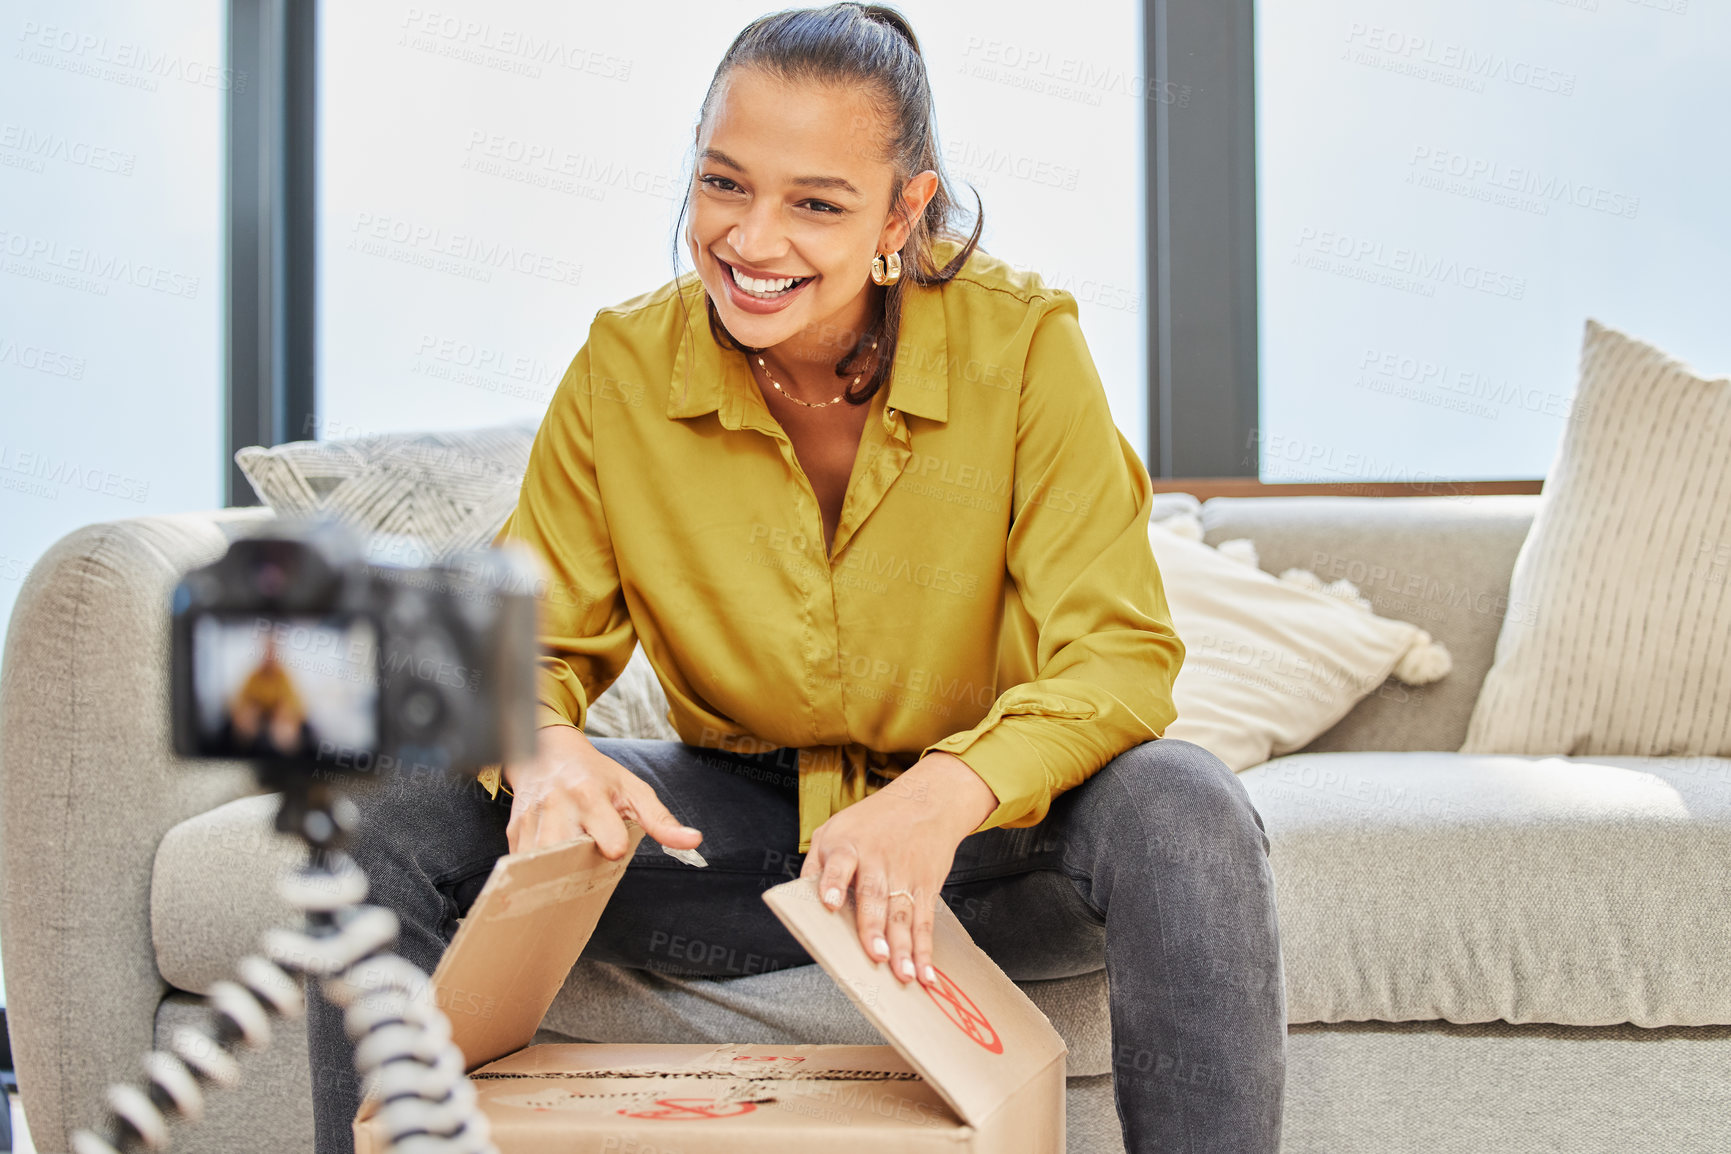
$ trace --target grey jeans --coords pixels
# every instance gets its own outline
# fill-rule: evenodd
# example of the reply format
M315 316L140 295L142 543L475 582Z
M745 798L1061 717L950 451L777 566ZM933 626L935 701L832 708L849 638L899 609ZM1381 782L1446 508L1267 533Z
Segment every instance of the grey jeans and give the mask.
M1244 787L1217 757L1189 741L1158 738L1123 752L1081 785L1060 795L1039 826L978 832L962 841L942 895L980 947L1015 980L1049 979L1107 969L1115 1099L1129 1154L1226 1152L1273 1154L1279 1146L1285 1069L1285 999L1268 840ZM707 870L681 865L645 837L582 956L644 970L668 967L654 945L677 937L702 939L716 958L756 956L765 970L811 962L760 899L762 890L798 874L795 750L749 756L666 741L595 738L594 746L649 782L677 819L702 830ZM507 843L508 796L490 799L478 784L384 782L354 793L362 816L348 847L372 884L369 902L395 910L402 922L397 951L430 973ZM352 1049L336 1008L314 991L307 1006L317 1154L353 1154L351 1122L360 1102ZM701 970L685 957L680 972Z

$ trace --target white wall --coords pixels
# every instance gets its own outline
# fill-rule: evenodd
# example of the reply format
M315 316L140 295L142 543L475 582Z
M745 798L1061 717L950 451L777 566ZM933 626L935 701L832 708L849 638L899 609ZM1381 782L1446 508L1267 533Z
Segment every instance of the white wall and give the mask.
M224 5L218 0L181 0L164 6L105 0L19 0L0 21L0 406L0 623L8 619L24 574L54 540L85 523L222 504L222 117L230 76L224 62Z
M1574 388L1583 323L1588 316L1659 346L1707 373L1731 373L1726 277L1731 264L1731 103L1723 85L1731 66L1731 3L1708 0L1267 0L1257 6L1262 364L1261 446L1265 481L1543 477L1555 453Z
M747 21L775 7L759 0L610 6L471 2L431 6L326 4L322 14L320 437L388 430L461 427L539 415L598 309L657 287L673 276L672 228L699 103L722 52ZM1140 451L1145 417L1142 322L1140 23L1135 0L1082 0L1054 26L1050 5L1018 0L985 10L931 0L903 4L927 55L950 174L977 185L986 209L985 247L1078 295L1083 327L1108 388L1115 416ZM530 272L497 262L507 250Z

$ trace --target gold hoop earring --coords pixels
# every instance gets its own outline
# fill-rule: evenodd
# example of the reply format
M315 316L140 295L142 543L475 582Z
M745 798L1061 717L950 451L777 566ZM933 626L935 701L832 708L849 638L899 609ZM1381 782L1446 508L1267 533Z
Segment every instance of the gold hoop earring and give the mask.
M879 254L874 258L871 268L871 278L875 284L886 286L895 284L900 279L902 268L902 261L898 251L885 254Z

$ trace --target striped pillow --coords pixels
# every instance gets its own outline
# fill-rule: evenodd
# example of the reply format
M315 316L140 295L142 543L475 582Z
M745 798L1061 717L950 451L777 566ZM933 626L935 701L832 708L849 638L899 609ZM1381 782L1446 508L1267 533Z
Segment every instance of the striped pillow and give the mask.
M1731 411L1731 378L1706 379L1652 346L1588 320L1576 401L1543 490L1540 507L1514 565L1509 602L1535 606L1534 615L1505 620L1460 752L1541 755L1731 756Z

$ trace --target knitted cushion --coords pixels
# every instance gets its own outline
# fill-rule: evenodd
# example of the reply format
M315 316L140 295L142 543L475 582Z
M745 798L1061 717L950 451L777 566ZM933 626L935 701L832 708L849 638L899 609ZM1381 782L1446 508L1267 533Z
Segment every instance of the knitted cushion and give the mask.
M585 719L584 733L592 737L668 740L681 740L669 719L669 703L643 648L638 646L618 679L592 703Z
M281 515L328 514L364 532L392 536L396 551L388 560L415 565L490 543L516 504L535 430L533 422L454 432L385 434L327 442L308 441L238 450L235 460L261 499Z

